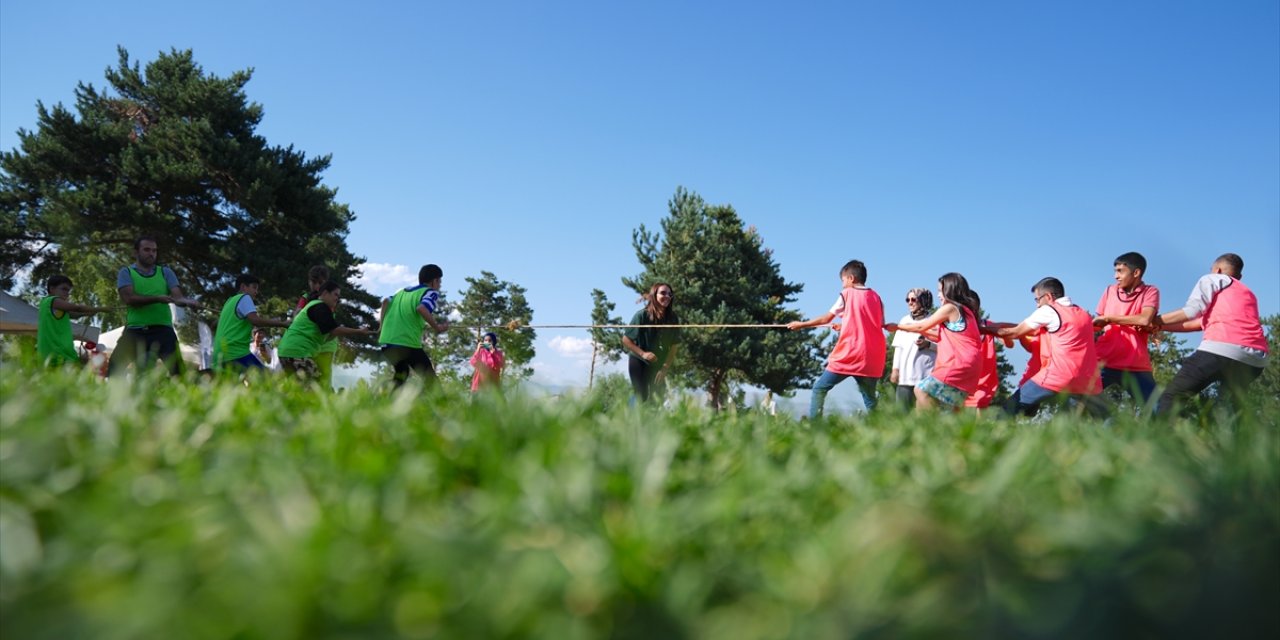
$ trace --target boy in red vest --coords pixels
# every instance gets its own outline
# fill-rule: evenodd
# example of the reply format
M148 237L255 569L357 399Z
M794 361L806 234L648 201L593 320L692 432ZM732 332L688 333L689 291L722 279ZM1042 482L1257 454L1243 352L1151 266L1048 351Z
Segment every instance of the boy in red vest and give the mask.
M887 343L884 331L884 305L876 292L865 285L867 270L862 261L852 260L842 267L840 274L843 288L836 302L828 312L811 320L790 322L787 326L792 331L829 324L835 318L840 318L840 333L823 373L813 386L809 416L813 420L822 416L825 398L831 389L846 378L854 377L867 411L874 410L876 403L875 388L883 372L887 354Z
M1182 309L1162 314L1155 319L1155 323L1161 330L1175 332L1204 330L1202 342L1195 352L1183 360L1181 367L1157 402L1155 414L1159 416L1168 415L1177 401L1198 393L1214 382L1221 382L1223 393L1235 400L1242 398L1246 387L1264 371L1268 354L1267 340L1262 330L1256 296L1241 281L1244 264L1241 257L1233 253L1226 253L1216 259L1210 273L1200 278Z
M1157 288L1143 281L1147 264L1145 258L1137 252L1127 252L1114 260L1115 284L1108 286L1098 304L1093 324L1103 331L1096 341L1098 357L1103 366L1101 377L1103 388L1118 386L1144 404L1150 400L1156 385L1153 375L1148 345L1151 324L1159 310L1160 296Z
M1042 368L1029 380L1022 384L1005 405L1005 411L1011 415L1033 416L1043 402L1062 394L1081 400L1091 414L1100 417L1106 414L1104 406L1097 401L1101 386L1098 370L1098 360L1093 337L1093 320L1090 314L1067 298L1062 282L1056 278L1046 276L1032 287L1037 306L1036 311L1018 325L990 325L985 329L1002 338L1017 339L1032 333L1039 333Z

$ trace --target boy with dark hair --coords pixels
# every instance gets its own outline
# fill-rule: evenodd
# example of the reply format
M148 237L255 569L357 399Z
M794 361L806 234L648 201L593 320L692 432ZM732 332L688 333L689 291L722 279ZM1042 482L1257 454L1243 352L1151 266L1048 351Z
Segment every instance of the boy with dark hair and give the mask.
M157 264L158 244L152 236L141 236L134 243L135 263L120 269L117 278L117 286L121 300L127 306L126 325L112 353L108 367L108 376L116 375L130 364L136 364L140 373L150 368L157 356L165 364L171 376L182 372L182 360L178 352L178 344L170 304L198 308L199 302L184 296L175 274L169 267Z
M424 326L430 325L435 333L442 333L448 329L448 320L435 315L439 306L439 289L442 283L443 270L435 264L427 264L420 268L417 286L404 288L383 301L380 312L381 327L379 337L385 359L394 368L394 383L397 388L403 384L411 372L416 372L424 378L424 383L429 384L435 381L434 367L422 344Z
M1098 357L1103 366L1101 377L1103 389L1116 385L1144 404L1150 400L1155 388L1148 344L1150 333L1149 328L1159 309L1160 296L1157 288L1144 282L1147 263L1144 257L1136 252L1127 252L1114 260L1114 276L1116 284L1108 286L1099 301L1093 324L1102 331L1096 342Z
M1256 296L1241 281L1244 263L1241 257L1233 253L1226 253L1216 259L1210 273L1200 278L1182 309L1162 314L1155 319L1155 327L1170 332L1204 331L1202 342L1196 351L1184 359L1177 373L1157 402L1155 413L1161 416L1170 414L1177 401L1198 393L1214 382L1220 382L1225 395L1236 401L1243 397L1246 388L1265 368L1268 355L1268 344L1261 325Z
M56 275L49 278L46 284L47 295L38 303L37 353L41 361L52 366L57 366L81 362L73 341L73 334L70 321L72 317L79 317L109 311L109 307L100 307L76 304L68 301L72 285L71 279L64 275Z
M225 303L218 322L213 345L213 365L215 369L230 368L242 371L252 368L261 370L265 368L264 363L251 352L251 343L255 327L270 327L287 328L291 325L288 321L261 317L258 313L254 298L259 293L260 279L249 274L241 274L236 280L238 292Z
M839 317L840 333L823 373L813 385L809 417L815 419L822 416L825 398L831 389L846 378L853 377L868 412L876 407L876 386L883 372L887 354L883 302L876 292L866 286L867 270L861 261L851 260L842 267L840 275L843 287L838 298L829 311L811 320L790 322L787 326L791 331L828 324Z
M1081 401L1091 413L1097 416L1105 415L1106 411L1096 399L1101 390L1091 316L1087 311L1073 303L1065 294L1065 288L1058 278L1045 277L1032 287L1037 307L1036 311L1017 325L1005 323L988 325L984 330L1005 339L1018 339L1032 333L1038 333L1043 366L1031 379L1022 384L1005 405L1007 414L1033 416L1043 402L1061 394L1069 395Z

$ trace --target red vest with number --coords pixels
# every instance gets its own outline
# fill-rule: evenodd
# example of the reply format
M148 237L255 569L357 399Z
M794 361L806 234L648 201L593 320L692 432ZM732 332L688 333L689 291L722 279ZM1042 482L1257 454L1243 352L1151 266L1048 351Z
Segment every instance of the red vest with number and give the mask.
M1040 350L1043 367L1031 380L1049 391L1065 393L1093 395L1101 393L1101 386L1092 319L1089 313L1080 307L1059 305L1056 301L1049 303L1061 320L1056 331L1044 330L1040 335Z
M1264 352L1268 351L1267 341L1261 327L1256 295L1240 281L1233 278L1230 284L1218 292L1203 314L1203 340L1221 342L1260 350Z

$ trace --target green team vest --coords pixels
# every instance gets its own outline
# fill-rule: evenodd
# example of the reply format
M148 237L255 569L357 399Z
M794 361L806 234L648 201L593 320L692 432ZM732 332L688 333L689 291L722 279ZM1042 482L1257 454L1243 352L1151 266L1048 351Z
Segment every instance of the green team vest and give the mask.
M318 326L310 319L307 312L314 306L318 304L325 304L320 300L315 300L310 302L301 310L297 313L286 331L279 344L277 353L280 357L295 358L311 358L316 354L321 344L326 338L325 334L321 333Z
M50 362L54 364L62 364L68 362L80 362L74 346L69 313L64 313L63 318L56 318L53 313L52 303L55 297L50 295L42 299L39 304L37 343L37 352L42 362Z
M252 324L246 319L238 317L236 310L238 304L247 294L242 293L234 296L225 303L219 319L213 347L213 361L215 367L237 360L249 354L253 328Z
M127 311L126 326L133 327L156 325L172 326L173 322L171 311L167 303L154 303L136 307L130 306ZM153 275L149 277L141 275L132 265L128 266L135 294L143 296L165 296L169 295L168 287L163 276L163 267L157 264Z
M416 311L422 297L423 287L401 289L391 299L383 325L380 330L379 343L384 344L417 348L422 348L422 336L426 320Z
M339 344L337 339L332 337L328 337L325 341L321 343L316 353L336 353L338 350ZM311 295L309 294L304 294L304 297Z

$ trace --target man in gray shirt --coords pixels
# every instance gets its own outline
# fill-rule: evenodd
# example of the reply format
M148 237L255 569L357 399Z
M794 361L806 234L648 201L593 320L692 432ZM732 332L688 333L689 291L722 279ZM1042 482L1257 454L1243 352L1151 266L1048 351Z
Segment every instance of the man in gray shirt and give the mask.
M1179 370L1157 402L1155 414L1161 417L1170 414L1178 401L1199 393L1215 381L1221 384L1221 394L1237 402L1243 399L1247 386L1263 372L1268 355L1268 344L1261 325L1256 296L1241 281L1244 264L1241 257L1233 253L1226 253L1216 259L1210 273L1200 278L1183 308L1162 314L1153 322L1160 330L1176 332L1204 330L1203 341L1196 351L1184 359Z
M154 359L158 357L163 361L171 375L181 374L182 367L170 304L199 308L199 303L184 296L174 272L168 267L157 264L158 246L154 237L143 236L134 241L135 263L120 270L117 279L117 287L122 301L127 307L125 328L112 353L107 376L117 375L133 363L141 373L154 365Z

